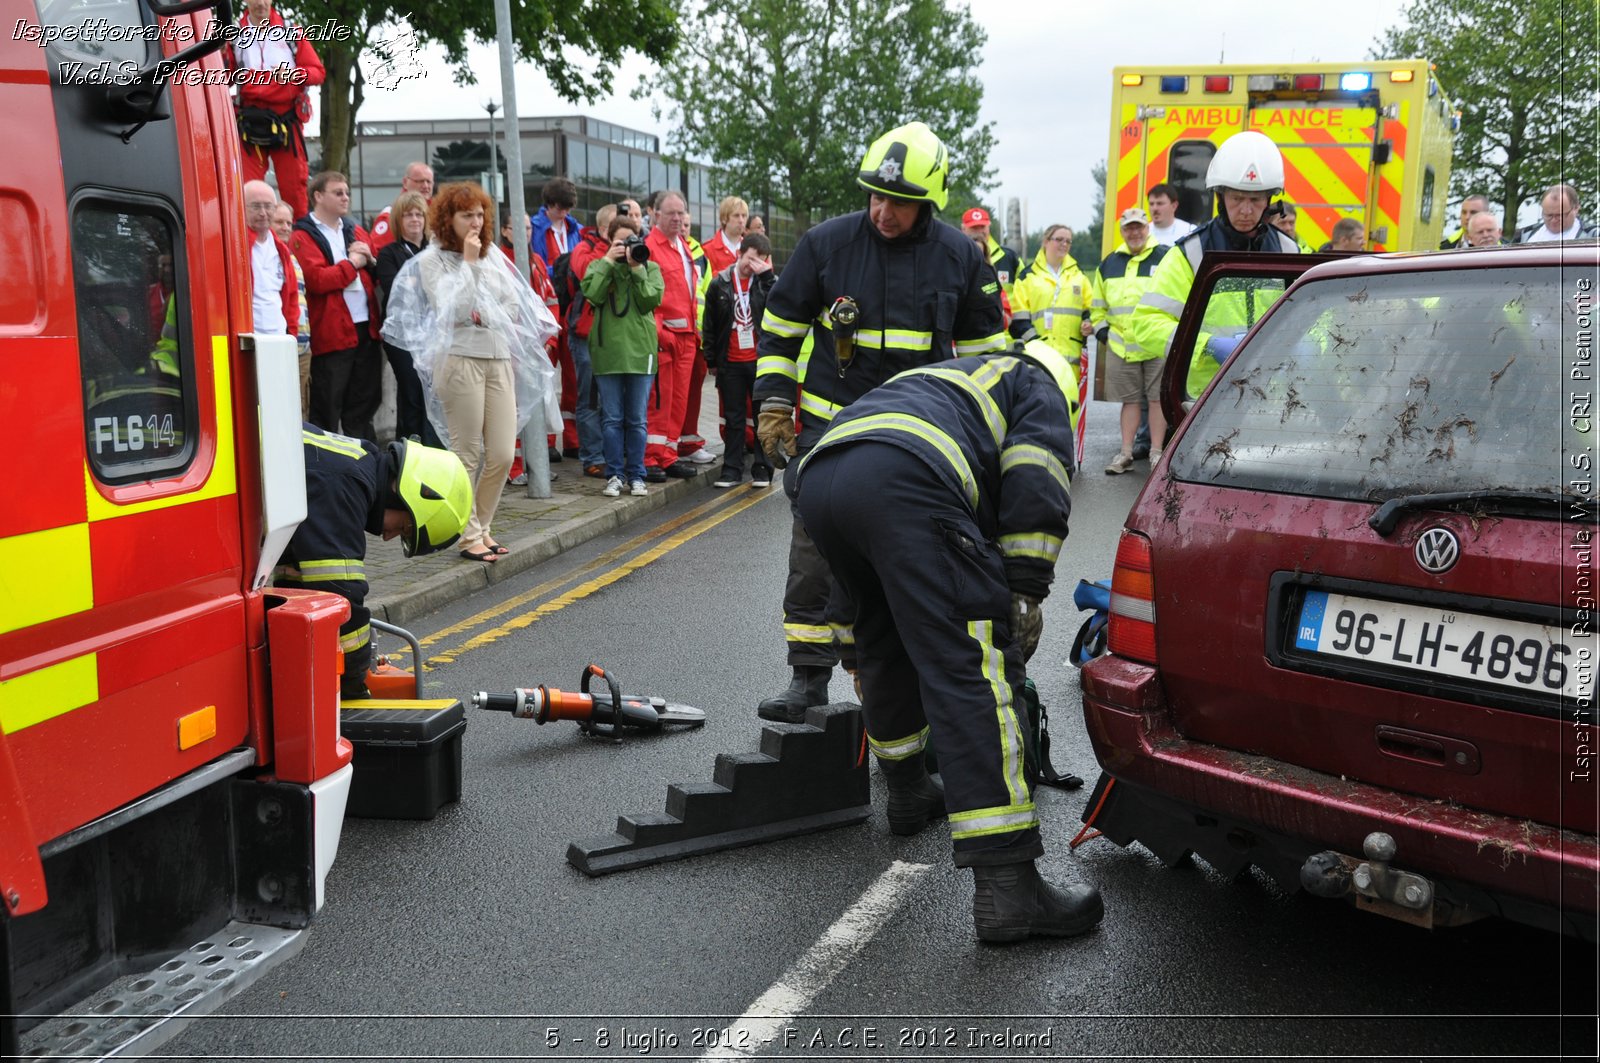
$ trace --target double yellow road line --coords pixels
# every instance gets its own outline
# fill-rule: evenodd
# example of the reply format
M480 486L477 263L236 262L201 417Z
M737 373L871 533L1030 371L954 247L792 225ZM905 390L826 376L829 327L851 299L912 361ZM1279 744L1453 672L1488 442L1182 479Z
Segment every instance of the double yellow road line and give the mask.
M612 549L574 571L546 582L419 640L425 654L433 647L467 635L466 639L427 655L423 662L423 671L454 662L462 655L524 629L651 564L715 526L781 492L777 489L727 492ZM409 651L389 655L402 658Z

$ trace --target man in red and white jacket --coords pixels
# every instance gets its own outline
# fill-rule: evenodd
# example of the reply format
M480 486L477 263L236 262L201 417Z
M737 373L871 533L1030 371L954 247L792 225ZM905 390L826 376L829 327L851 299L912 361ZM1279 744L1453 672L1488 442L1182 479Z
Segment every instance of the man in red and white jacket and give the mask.
M402 192L414 192L422 196L424 201L431 202L435 183L434 170L423 162L418 161L408 164L401 183ZM370 233L370 243L375 254L395 240L395 231L391 224L390 214L392 204L388 204L374 217Z
M276 194L264 181L249 181L244 184L242 191L247 228L252 232L251 254L253 330L257 334L294 335L298 326L299 290L290 248L272 230L272 213L278 202Z
M326 77L323 64L299 28L289 25L272 7L272 0L245 0L245 12L238 25L248 30L226 46L229 67L251 73L239 85L239 107L258 108L277 114L288 129L288 143L281 147L266 148L246 143L241 145L242 174L246 181L265 179L269 161L277 177L278 195L293 208L297 218L306 215L308 162L302 124L310 117L307 87L321 85Z
M377 442L372 420L381 402L383 357L377 344L378 307L372 269L375 257L367 241L367 233L348 219L350 199L348 179L340 173L325 170L311 181L312 211L294 223L293 250L305 278L311 332L312 366L310 422L323 429Z
M679 460L679 443L689 404L689 390L699 350L697 311L699 282L705 265L703 251L688 242L689 215L684 197L676 190L661 194L655 213L655 223L646 241L653 262L660 267L666 289L655 312L659 347L657 389L648 413L646 455L646 480L663 483L667 478L693 478L697 473L692 462Z

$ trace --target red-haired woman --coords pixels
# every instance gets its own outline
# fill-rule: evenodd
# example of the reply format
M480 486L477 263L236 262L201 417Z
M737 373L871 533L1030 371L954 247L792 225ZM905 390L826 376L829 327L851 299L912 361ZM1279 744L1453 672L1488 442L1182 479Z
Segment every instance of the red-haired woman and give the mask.
M440 188L431 202L429 222L435 243L406 263L394 284L382 334L394 344L412 352L429 399L429 419L474 479L474 507L459 542L461 557L490 564L509 551L493 539L490 527L511 465L517 435L535 410L555 406L554 371L543 354L545 342L558 330L553 316L538 301L494 242L494 206L485 192L474 183L453 183Z

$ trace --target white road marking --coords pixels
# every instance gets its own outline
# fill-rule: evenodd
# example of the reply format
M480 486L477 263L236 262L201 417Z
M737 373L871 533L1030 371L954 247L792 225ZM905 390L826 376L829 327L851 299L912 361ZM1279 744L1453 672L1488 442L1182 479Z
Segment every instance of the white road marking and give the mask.
M780 978L749 1007L744 1015L726 1028L721 1046L703 1055L700 1060L748 1058L771 1046L787 1025L800 1015L846 965L866 946L889 917L906 902L919 879L933 869L932 865L896 861L862 894Z

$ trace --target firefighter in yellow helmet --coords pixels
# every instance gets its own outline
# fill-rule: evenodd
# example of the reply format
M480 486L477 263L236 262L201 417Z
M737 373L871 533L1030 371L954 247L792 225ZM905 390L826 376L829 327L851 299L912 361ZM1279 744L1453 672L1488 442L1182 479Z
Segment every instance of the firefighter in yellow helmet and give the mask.
M804 233L770 294L762 322L754 394L760 444L778 469L811 449L838 413L898 372L964 355L995 353L1007 347L997 280L975 243L934 215L947 204L949 159L943 143L924 123L913 122L884 134L866 150L856 180L867 194L866 209L824 222ZM832 579L797 516L792 527L789 574L784 601L784 626L792 677L786 690L758 705L762 719L801 722L808 706L827 704L830 673L843 652L847 667L853 668L851 632L830 629L825 614ZM815 346L802 374L799 359L809 330Z
M1248 131L1235 134L1220 145L1208 168L1206 184L1216 195L1216 216L1177 242L1156 268L1151 289L1144 294L1130 318L1125 338L1145 351L1169 355L1169 346L1204 252L1224 250L1299 254L1298 244L1268 223L1268 207L1284 186L1284 164L1278 147L1263 133ZM1248 329L1281 293L1281 286L1275 291L1239 291L1213 297L1195 350L1187 381L1189 393L1198 397ZM1159 449L1162 441L1152 440L1152 449Z
M458 457L446 450L428 447L414 441L398 440L381 449L373 443L328 432L307 423L302 427L307 494L307 515L295 532L283 556L276 584L335 593L349 600L352 614L341 627L340 644L346 658L340 693L344 700L367 697L365 678L371 658L369 612L364 603L367 585L364 569L367 533L389 540L399 537L406 557L418 556L450 546L459 536L472 509L472 484Z

